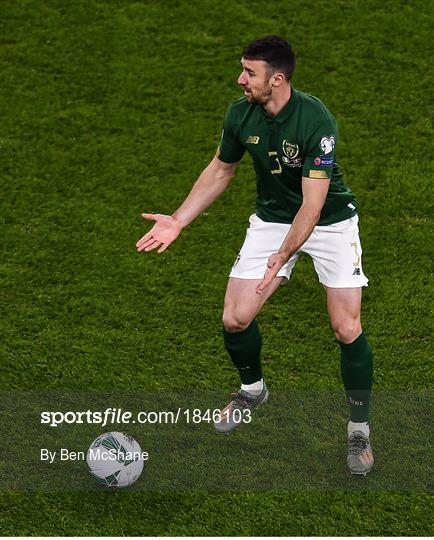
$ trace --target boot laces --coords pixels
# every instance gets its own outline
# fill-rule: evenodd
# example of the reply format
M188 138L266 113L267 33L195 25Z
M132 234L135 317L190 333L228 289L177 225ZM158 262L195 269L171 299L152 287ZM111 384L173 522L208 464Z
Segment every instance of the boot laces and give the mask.
M359 455L366 449L368 445L368 441L366 437L364 435L360 434L355 434L351 436L350 437L348 443L349 449L349 453L357 455Z
M230 394L231 402L235 405L242 406L240 407L249 409L253 406L254 400L250 398L241 390Z

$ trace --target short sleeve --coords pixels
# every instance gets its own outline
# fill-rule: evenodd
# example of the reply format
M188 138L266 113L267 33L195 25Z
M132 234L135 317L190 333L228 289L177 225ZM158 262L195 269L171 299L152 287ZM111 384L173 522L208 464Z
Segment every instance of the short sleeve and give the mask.
M240 161L245 151L245 147L241 143L238 136L238 127L234 117L232 106L231 105L226 113L223 126L221 141L218 148L216 156L222 161L228 163L235 163Z
M313 131L307 142L307 150L304 161L302 176L310 178L326 178L330 179L335 161L335 151L337 140L337 128L335 120L332 117L320 123Z

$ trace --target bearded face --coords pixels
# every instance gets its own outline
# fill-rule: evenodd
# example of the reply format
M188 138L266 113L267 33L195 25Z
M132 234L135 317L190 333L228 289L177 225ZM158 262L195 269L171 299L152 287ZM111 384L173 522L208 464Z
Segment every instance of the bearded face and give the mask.
M243 70L238 79L238 84L242 86L244 91L244 94L250 103L257 103L264 105L271 100L272 92L272 86L271 81L273 76L270 72L270 67L265 61L259 60L247 60L243 58L241 62Z

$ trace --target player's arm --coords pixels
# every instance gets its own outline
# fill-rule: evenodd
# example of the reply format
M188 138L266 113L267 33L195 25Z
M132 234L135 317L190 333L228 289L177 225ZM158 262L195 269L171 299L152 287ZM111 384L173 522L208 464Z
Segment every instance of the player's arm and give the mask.
M304 141L306 152L303 163L302 176L302 187L303 199L302 204L293 221L291 227L278 252L271 255L268 261L264 278L256 290L259 295L274 278L282 267L298 250L309 237L320 218L321 212L326 200L335 159L335 148L337 140L337 126L334 118L330 113L318 109L318 120L309 127L309 135Z
M282 244L278 252L270 256L267 265L267 269L263 280L258 286L256 290L259 295L271 282L285 263L292 257L310 236L320 217L321 211L324 205L328 191L330 182L328 178L315 178L302 177L303 202L292 223L291 227Z
M189 194L182 204L171 216L159 214L141 214L144 219L152 220L156 222L153 228L136 243L136 247L139 252L144 251L149 251L158 248L158 253L162 253L179 235L183 228L190 224L198 215L212 204L224 191L234 176L238 163L228 163L221 161L218 157L214 157L198 178Z
M172 217L178 221L182 228L190 224L198 215L212 204L224 191L234 176L238 163L228 163L221 161L216 155L201 174L187 197L180 207L173 213Z
M303 177L302 182L303 202L293 221L291 227L278 252L282 257L285 263L292 257L305 242L308 239L319 220L321 212L325 202L329 187L330 179L315 179Z

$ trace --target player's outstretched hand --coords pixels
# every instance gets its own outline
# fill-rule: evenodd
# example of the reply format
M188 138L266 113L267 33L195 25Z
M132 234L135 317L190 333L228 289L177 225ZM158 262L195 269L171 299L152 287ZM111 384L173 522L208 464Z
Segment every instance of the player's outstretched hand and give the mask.
M176 219L168 215L156 214L147 214L145 213L141 215L144 219L156 221L152 229L139 240L136 244L137 251L141 252L143 251L147 252L159 248L158 253L164 252L171 243L177 238L183 228Z
M269 258L267 264L267 269L264 275L262 282L257 286L256 291L257 294L261 294L277 275L277 274L282 267L288 260L280 253L273 253Z

